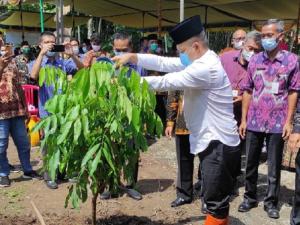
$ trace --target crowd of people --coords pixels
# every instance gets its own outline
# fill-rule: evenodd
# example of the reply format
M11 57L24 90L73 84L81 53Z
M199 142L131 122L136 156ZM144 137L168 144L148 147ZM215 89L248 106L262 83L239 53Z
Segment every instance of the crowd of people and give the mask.
M237 210L243 214L258 206L257 193L258 168L262 151L265 145L267 153L268 175L268 185L264 201L264 209L270 218L276 219L280 217L278 205L280 186L281 165L283 154L284 143L287 142L292 152L296 152L300 146L300 102L298 94L300 90L299 56L287 51L284 41L284 22L276 19L270 19L263 24L261 31L254 30L249 32L239 29L233 32L231 46L225 49L218 55L210 49L206 34L199 16L194 16L178 24L169 33L174 42L172 54L165 57L163 42L154 33L140 40L139 53L133 53L132 37L126 32L119 32L113 35L112 40L113 52L106 52L101 48L102 40L98 34L93 34L90 39L81 43L75 38L68 39L64 44L64 51L59 53L52 50L57 41L55 35L47 31L41 34L36 52L25 40L13 53L11 44L5 42L0 34L0 187L10 187L9 173L14 169L9 163L7 156L8 141L10 134L17 148L25 179L43 179L50 189L58 188L57 180L51 180L47 172L42 175L33 170L30 161L30 146L24 120L29 116L22 87L23 83L37 85L40 69L49 65L62 69L70 81L79 69L89 67L93 64L104 59L124 64L137 71L156 93L157 106L156 111L164 123L166 136L170 137L175 134L178 169L176 189L176 198L171 204L172 208L193 202L194 187L202 202L202 212L207 215L204 225L228 225L229 207L231 197L238 195L238 178L242 171L241 165L242 151L246 154L244 199ZM135 189L138 178L139 160L137 157L133 180L119 190L113 190L109 188L100 195L101 200L116 197L124 191L135 200L142 200L142 194ZM291 225L300 224L300 157L298 153L296 160L296 181L294 203L291 215ZM50 115L44 108L46 101L53 97L53 86L44 84L38 90L38 107L40 119ZM197 181L193 186L194 157L198 155L200 163L197 173ZM47 145L42 150L42 155L47 156Z

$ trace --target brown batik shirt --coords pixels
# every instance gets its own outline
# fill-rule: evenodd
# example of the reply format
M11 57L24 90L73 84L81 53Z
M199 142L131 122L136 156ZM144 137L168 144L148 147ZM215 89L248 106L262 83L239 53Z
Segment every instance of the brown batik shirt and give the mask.
M24 93L21 86L22 76L19 72L16 65L15 61L13 59L8 65L3 71L3 72L0 76L0 119L8 119L20 116L27 116L27 110Z
M184 117L183 108L183 91L170 91L169 93L168 91L167 108L166 106L167 112L167 126L174 126L175 124L175 134L178 135L186 135L190 134L188 129L187 129Z

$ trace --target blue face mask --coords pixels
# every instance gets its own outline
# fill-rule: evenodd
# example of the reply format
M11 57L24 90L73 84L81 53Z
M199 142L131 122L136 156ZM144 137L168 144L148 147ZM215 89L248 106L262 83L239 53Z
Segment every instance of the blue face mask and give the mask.
M278 41L277 43L276 38L264 38L266 39L262 39L262 46L264 49L265 50L269 52L273 50L278 46Z
M180 53L179 56L182 64L187 67L188 66L191 64L192 64L192 63L189 57L186 53Z
M56 52L54 52L48 51L46 54L47 57L51 57L50 58L55 56L56 54Z
M155 52L157 50L158 46L158 44L156 43L151 43L150 48L151 51Z
M87 47L82 47L82 50L85 54L88 50L87 49Z
M120 56L126 53L127 52L122 52L114 50L115 57L116 56Z

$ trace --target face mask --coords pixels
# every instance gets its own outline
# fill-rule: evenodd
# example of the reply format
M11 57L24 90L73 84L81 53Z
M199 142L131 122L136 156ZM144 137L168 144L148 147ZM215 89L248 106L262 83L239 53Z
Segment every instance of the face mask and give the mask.
M266 39L262 39L262 47L267 51L271 51L275 49L278 45L278 41L277 43L276 38L264 38Z
M75 46L73 48L72 46L73 52L76 56L77 55L79 54L79 47Z
M6 51L0 51L1 56L2 56L6 55Z
M189 57L186 53L180 53L179 56L182 64L187 67L188 66L192 63Z
M233 45L235 49L239 50L243 47L244 43L244 41L240 40L242 41L234 42Z
M244 49L242 52L242 57L248 62L249 62L251 58L254 54L254 51L248 51Z
M126 53L127 52L121 52L114 50L115 57L116 56L120 56Z
M82 50L85 54L88 50L87 49L87 47L82 47Z
M26 48L22 48L21 50L24 55L29 55L30 53L30 48L28 47L24 47Z
M92 47L93 51L98 52L100 50L101 46L99 45L92 45Z
M151 43L150 45L150 49L153 53L154 52L157 50L158 46L158 44L156 43Z
M50 58L55 56L56 54L56 52L54 52L48 51L46 54L47 57L51 57Z

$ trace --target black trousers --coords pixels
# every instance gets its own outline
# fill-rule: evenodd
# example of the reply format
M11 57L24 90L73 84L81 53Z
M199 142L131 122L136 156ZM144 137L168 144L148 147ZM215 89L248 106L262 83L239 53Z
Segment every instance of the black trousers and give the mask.
M296 159L296 170L295 187L295 193L294 197L293 208L291 212L291 225L300 225L300 151L298 151Z
M203 188L202 186L203 198L204 201L207 205L207 209L209 213L214 217L221 219L227 218L229 213L229 204L230 196L234 187L234 182L235 170L239 161L239 147L233 147L225 145L219 141L212 141L207 148L207 149L199 154L200 158L200 162L202 174L202 180Z
M280 184L281 166L283 151L284 141L281 133L277 134L257 132L247 131L246 138L246 165L245 188L245 192L244 196L245 200L253 204L257 202L257 189L258 169L260 157L262 150L264 140L266 140L267 151L268 171L268 187L264 202L265 207L269 208L277 206L280 188Z
M176 187L177 197L180 197L186 200L189 200L193 198L193 182L194 160L194 154L190 154L190 148L189 135L176 135L175 137L176 143L177 165L178 165L177 178L177 185ZM198 180L201 180L201 174L200 167L199 165L198 172Z

